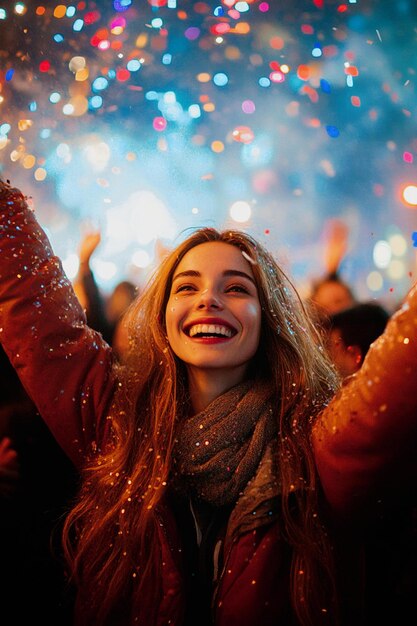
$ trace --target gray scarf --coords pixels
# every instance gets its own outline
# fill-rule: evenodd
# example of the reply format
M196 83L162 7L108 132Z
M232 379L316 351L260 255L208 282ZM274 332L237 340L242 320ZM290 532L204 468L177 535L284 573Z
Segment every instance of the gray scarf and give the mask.
M273 390L266 382L249 380L236 386L214 400L205 410L183 421L179 424L174 451L173 480L174 488L185 495L201 500L215 506L234 505L244 491L249 481L254 478L268 445L277 433L277 426L274 419L272 402Z

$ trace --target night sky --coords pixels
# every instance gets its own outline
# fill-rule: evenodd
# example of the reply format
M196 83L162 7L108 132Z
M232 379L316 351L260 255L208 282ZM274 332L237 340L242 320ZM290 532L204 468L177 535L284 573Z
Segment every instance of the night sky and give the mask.
M340 270L361 299L376 298L391 307L404 296L416 275L417 225L417 169L417 4L411 0L385 2L312 0L306 1L189 2L184 0L120 0L96 2L0 2L0 174L31 196L36 212L71 277L76 270L76 249L84 228L94 227L102 230L102 242L94 257L94 271L104 291L125 277L141 282L156 259L155 241L169 248L182 238L186 228L208 225L242 228L259 238L292 275L303 294L323 270L324 230L332 218L340 219L349 227L349 248Z

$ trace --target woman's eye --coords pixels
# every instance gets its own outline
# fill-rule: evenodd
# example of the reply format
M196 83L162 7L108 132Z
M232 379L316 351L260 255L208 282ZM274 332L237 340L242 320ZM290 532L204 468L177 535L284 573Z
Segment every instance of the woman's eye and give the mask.
M228 287L227 286L226 292L230 292L245 293L249 293L249 291L245 286L238 284L240 285L232 285Z
M185 291L191 291L195 289L193 285L189 284L183 284L176 287L175 292L176 293L182 292Z

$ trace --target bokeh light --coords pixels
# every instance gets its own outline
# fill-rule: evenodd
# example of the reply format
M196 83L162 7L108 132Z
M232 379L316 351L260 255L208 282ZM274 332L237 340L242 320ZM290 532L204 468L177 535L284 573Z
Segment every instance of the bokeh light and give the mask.
M405 202L409 205L413 206L417 206L417 185L407 185L403 190L403 197Z

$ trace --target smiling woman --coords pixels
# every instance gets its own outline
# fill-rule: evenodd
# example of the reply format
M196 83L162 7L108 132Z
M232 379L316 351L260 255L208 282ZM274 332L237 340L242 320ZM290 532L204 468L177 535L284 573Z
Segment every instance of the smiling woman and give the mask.
M360 371L332 400L339 381L321 346L320 339L293 286L270 254L246 233L207 228L196 231L166 257L127 314L131 350L125 363L120 365L100 335L88 328L81 308L44 233L20 191L0 183L0 322L2 343L51 431L83 476L82 488L64 526L64 548L77 593L75 625L99 625L249 626L342 624L360 623L360 615L345 617L334 559L333 522L366 513L380 497L379 487L386 468L405 458L415 442L417 354L417 289L411 290L404 308L390 320L384 335L371 348Z
M174 353L186 366L192 407L194 412L204 409L206 405L246 377L252 359L258 349L261 321L261 313L259 299L251 267L239 248L220 240L198 245L187 252L178 265L172 283L171 291L166 310L166 321L168 341Z

